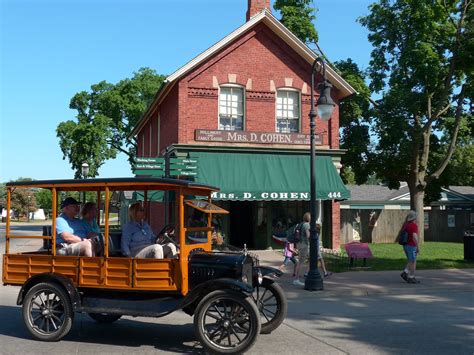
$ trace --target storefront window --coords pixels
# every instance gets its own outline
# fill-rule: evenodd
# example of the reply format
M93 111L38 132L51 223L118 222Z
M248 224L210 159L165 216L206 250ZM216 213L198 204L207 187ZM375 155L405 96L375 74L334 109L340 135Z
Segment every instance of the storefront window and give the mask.
M278 237L286 237L286 231L293 225L302 221L303 214L307 212L308 204L306 201L275 201L271 203L272 227L272 234Z
M300 107L299 102L299 94L297 91L283 90L278 90L277 95L276 120L276 132L283 133L290 133L299 132Z
M243 88L239 87L221 87L219 97L219 130L230 130L234 131L243 130L244 122L244 111L243 92Z

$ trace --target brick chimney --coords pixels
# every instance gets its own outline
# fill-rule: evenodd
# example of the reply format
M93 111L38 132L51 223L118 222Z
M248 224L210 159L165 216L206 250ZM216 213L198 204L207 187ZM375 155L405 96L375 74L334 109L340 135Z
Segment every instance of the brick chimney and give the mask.
M271 12L270 4L270 0L248 0L248 9L246 15L246 19L248 22L250 18L254 16L258 13L260 12L264 9L266 9Z

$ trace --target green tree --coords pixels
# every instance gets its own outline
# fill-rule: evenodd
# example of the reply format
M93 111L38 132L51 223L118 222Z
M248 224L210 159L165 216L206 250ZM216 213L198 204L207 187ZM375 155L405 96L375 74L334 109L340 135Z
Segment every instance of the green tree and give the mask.
M318 35L313 23L316 19L313 1L309 0L276 0L273 7L281 13L281 22L301 40L309 45L315 45L317 53L333 66L350 85L356 89L357 94L342 101L340 107L341 148L348 149L341 162L343 166L341 175L346 183L356 183L361 184L366 182L368 177L373 171L370 148L370 125L371 121L370 110L370 90L365 82L365 75L350 58L332 64L318 45Z
M280 21L295 35L301 40L306 43L318 43L318 35L312 21L316 20L315 11L312 0L275 0L273 8L281 13L281 17Z
M340 102L339 110L340 130L340 141L342 149L347 149L346 153L342 158L341 162L343 166L341 174L344 178L346 170L350 170L354 176L355 183L360 184L366 183L369 175L373 172L373 154L371 150L370 135L371 114L370 97L370 90L365 82L365 75L350 58L342 61L335 62L335 66L341 75L358 93Z
M92 85L90 91L82 91L74 95L70 103L70 108L77 111L76 120L70 120L60 123L57 128L57 135L64 159L68 159L74 172L74 178L81 178L81 164L86 161L89 165L89 176L94 177L98 175L98 170L106 160L115 158L118 152L127 154L132 165L136 152L136 141L132 138L128 138L131 131L143 114L164 80L164 76L156 74L154 70L147 68L142 68L131 77L122 80L115 85L102 81L97 84Z
M22 188L17 188L12 191L11 196L11 208L15 214L18 219L22 216L24 216L27 218L29 212L34 212L37 208L36 200L34 192L32 189ZM6 187L4 184L2 194L6 209ZM26 181L31 181L34 179L28 178L20 178L16 180L17 182Z
M474 15L471 0L380 0L370 6L370 14L358 20L369 30L369 40L373 46L369 71L371 81L370 88L375 92L381 93L382 97L378 105L374 123L377 136L377 145L375 149L377 174L385 179L391 187L399 187L399 181L407 180L410 192L411 208L418 211L418 225L423 225L423 202L427 186L441 176L454 153L462 118L471 115L473 93L472 76L474 72ZM438 140L436 134L449 118L453 122L449 134L444 134L445 140ZM434 165L433 152L444 151L442 158Z
M35 197L38 207L43 209L48 215L51 215L52 211L52 194L51 190L47 189L38 189L35 194Z

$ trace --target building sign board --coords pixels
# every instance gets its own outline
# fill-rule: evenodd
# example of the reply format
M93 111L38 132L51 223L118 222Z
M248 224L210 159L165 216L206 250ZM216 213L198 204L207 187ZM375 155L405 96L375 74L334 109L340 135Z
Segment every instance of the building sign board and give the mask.
M160 164L158 165L164 164L164 157L137 157L136 159L136 163L139 164L139 163L146 164Z
M226 192L211 192L211 198L215 199L224 200L307 200L311 197L309 192L277 192L264 191L260 192L242 192L238 193Z
M147 164L142 163L139 163L135 164L135 169L138 170L144 170L153 169L151 170L158 169L164 169L164 165L153 164L145 163Z
M134 167L134 173L137 175L160 177L165 176L165 161L164 157L137 157L135 166ZM193 159L187 158L170 158L169 171L169 177L184 176L198 176L197 172L198 166L197 167L198 160L194 158Z
M195 141L218 142L247 143L260 144L275 144L298 145L310 145L310 135L305 134L293 133L260 132L231 131L221 130L209 130L195 129ZM315 144L320 145L322 144L322 135L315 135Z

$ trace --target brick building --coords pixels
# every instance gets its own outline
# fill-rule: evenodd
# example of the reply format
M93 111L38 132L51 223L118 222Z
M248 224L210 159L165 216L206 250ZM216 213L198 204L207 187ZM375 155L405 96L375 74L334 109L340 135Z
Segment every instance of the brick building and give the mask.
M300 221L304 212L309 210L309 123L311 66L317 56L271 14L269 0L249 0L246 23L166 78L147 111L132 133L138 140L137 157L171 156L197 158L198 172L194 180L222 188L213 198L223 207L231 211L231 215L219 222L219 226L232 244L260 248L271 245L271 235L280 233L296 221ZM348 192L343 185L337 171L343 151L339 149L339 121L338 102L356 91L331 68L327 66L327 76L333 86L332 95L337 105L329 122L317 121L317 149L316 170L317 194L320 201L319 217L323 222L323 243L325 247L339 248L339 233L340 207L336 199L347 197ZM165 223L164 204L157 202L152 205L152 224L159 226ZM173 220L172 207L168 217ZM146 175L154 175L154 171L147 171ZM316 82L322 81L318 74Z

